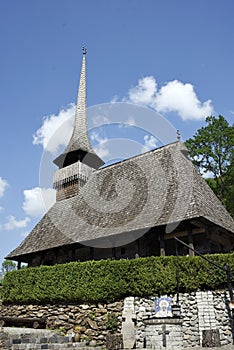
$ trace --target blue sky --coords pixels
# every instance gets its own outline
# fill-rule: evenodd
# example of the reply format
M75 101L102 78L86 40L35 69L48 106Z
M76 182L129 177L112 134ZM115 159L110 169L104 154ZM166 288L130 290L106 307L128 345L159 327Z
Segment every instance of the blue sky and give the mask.
M234 0L198 0L194 1L170 0L120 0L116 1L43 0L38 1L26 0L0 0L0 113L1 117L0 140L1 163L0 172L0 261L21 242L23 238L39 220L43 212L40 198L40 187L44 187L43 192L49 202L53 201L53 193L48 184L39 180L44 163L56 157L48 149L47 141L58 125L67 120L66 129L71 130L71 120L76 100L83 44L87 46L87 68L88 106L118 101L130 102L159 111L172 125L175 129L179 129L184 140L194 135L195 131L204 124L204 118L209 114L222 114L231 124L234 114L233 84L234 78ZM92 141L101 154L110 158L115 156L107 152L109 138L120 137L118 129L108 127L92 133ZM134 138L147 149L158 145L155 138L130 128L124 129L122 138L127 139Z

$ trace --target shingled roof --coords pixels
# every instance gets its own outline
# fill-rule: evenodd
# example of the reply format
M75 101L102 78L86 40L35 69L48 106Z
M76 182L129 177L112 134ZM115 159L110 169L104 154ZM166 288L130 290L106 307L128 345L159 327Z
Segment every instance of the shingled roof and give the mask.
M187 148L179 141L98 170L93 172L88 181L76 196L55 203L21 244L6 257L16 259L23 255L71 244L78 243L95 246L95 242L102 240L110 240L114 237L124 244L125 239L130 235L140 231L163 225L167 225L169 232L171 224L196 218L203 218L229 232L234 234L234 221L194 166L187 156Z
M76 107L75 120L73 131L71 138L68 144L63 153L56 158L53 162L61 168L68 163L72 163L80 159L85 163L94 168L97 169L104 164L104 163L95 152L91 144L89 139L87 130L86 109L86 48L83 48L83 54L79 85L77 101Z

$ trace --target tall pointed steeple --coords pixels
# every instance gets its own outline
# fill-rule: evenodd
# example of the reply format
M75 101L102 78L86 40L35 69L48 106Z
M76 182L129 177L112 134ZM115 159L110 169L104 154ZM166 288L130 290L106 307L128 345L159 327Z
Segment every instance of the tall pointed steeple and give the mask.
M91 146L88 134L87 127L86 97L86 55L87 51L85 47L83 47L83 54L82 63L78 93L75 118L75 122L74 126L73 133L69 142L63 153L54 160L54 163L59 166L60 169L64 167L68 166L78 161L78 160L95 169L99 169L98 168L105 163L100 159Z
M56 190L56 197L57 201L63 200L75 196L79 193L79 189L86 183L91 173L104 164L104 163L95 152L91 146L87 130L86 109L86 48L83 48L83 54L77 102L75 117L75 122L71 138L63 153L56 158L54 162L59 168L54 174L54 187Z

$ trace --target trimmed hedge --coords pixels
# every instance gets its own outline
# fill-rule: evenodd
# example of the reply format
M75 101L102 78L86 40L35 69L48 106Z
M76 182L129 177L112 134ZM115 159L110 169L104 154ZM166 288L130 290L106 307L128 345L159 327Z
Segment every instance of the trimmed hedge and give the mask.
M226 287L226 276L225 272L211 265L206 261L198 256L194 257L179 257L170 256L166 257L153 257L141 258L130 260L104 260L98 261L76 262L52 266L43 266L36 268L28 268L10 272L6 274L2 283L2 299L4 303L32 303L77 302L112 302L130 295L137 296L161 295L175 293L177 289L177 268L179 265L180 287L181 292L188 292L198 290L214 290L222 287ZM206 256L211 260L222 266L229 264L231 271L234 271L234 253L230 254L219 254Z

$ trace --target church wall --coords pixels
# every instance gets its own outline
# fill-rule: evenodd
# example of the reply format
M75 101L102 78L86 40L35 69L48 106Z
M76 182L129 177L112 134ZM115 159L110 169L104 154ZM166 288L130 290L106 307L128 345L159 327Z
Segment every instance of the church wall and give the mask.
M78 261L84 261L92 259L91 255L90 248L86 246L83 247L78 249L76 249L75 254L75 260Z
M50 265L66 263L72 261L82 261L108 259L133 259L139 257L160 256L160 245L159 232L156 230L150 230L135 241L125 245L126 246L122 246L111 248L100 248L77 245L66 246L34 255L29 260L29 266L32 267L43 265ZM230 237L224 233L210 230L211 231L193 235L193 245L196 250L203 254L216 253L224 253L229 252L232 242ZM165 247L165 255L168 256L176 254L175 238L165 239L164 243ZM189 249L178 242L177 247L179 255L189 255ZM187 234L186 234L179 238L187 244L189 243Z
M58 188L57 187L56 194L56 201L59 201L73 197L78 194L79 185L78 180L76 180L71 182L70 182Z

